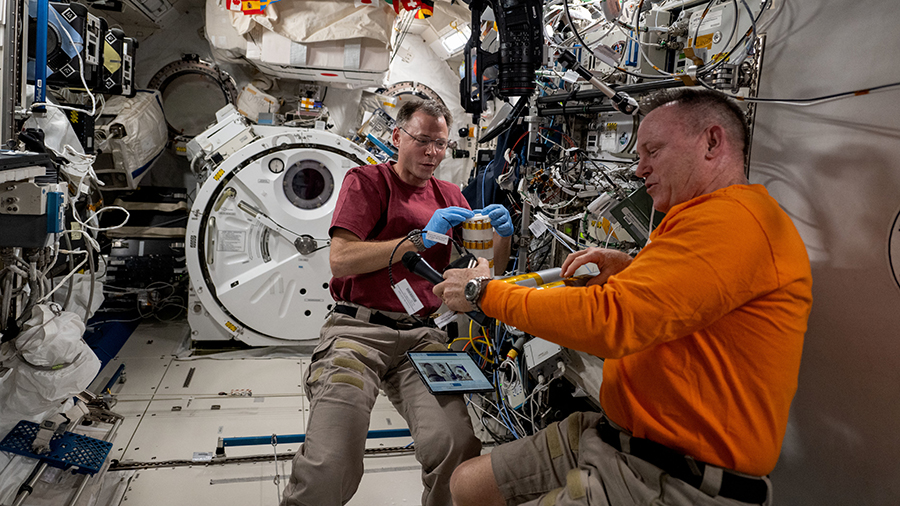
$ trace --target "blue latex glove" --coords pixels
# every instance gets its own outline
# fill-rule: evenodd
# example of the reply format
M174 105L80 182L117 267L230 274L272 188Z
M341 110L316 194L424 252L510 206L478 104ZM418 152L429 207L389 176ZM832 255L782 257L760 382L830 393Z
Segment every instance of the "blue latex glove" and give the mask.
M474 212L464 208L453 206L436 210L426 226L424 227L423 232L434 232L446 235L450 229L460 224L466 220L474 216ZM436 243L427 239L427 235L423 236L423 244L428 248L435 245Z
M514 232L514 228L511 217L507 209L503 206L499 204L491 204L482 210L476 211L485 216L489 217L491 224L501 237L510 237Z

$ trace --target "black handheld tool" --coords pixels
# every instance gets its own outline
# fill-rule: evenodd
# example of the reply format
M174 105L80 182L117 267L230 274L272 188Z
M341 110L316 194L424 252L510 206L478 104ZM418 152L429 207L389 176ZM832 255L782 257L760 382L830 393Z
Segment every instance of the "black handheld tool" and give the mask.
M435 285L444 281L443 276L439 273L426 261L416 252L409 251L404 254L402 258L403 265L411 272L425 279ZM485 314L479 311L470 311L465 314L480 325L484 326L488 324L490 320Z

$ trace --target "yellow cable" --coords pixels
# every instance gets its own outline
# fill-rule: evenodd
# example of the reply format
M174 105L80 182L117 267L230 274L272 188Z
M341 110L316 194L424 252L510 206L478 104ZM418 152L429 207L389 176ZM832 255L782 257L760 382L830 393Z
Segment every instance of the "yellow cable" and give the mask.
M469 331L469 341L472 345L475 352L483 359L489 363L493 364L495 362L488 358L483 354L479 351L475 345L475 341L472 334L474 322L473 320L470 320ZM489 342L484 341L487 345L489 351L491 347Z
M462 341L473 342L467 337L460 337L452 340L448 345L449 350L452 345L452 344L458 341ZM482 343L491 346L489 342L486 340L482 338L478 339L475 339L474 342L477 343Z
M456 338L451 341L447 346L448 350L451 349L452 346L455 342L463 340L468 340L468 338L462 337L458 338Z

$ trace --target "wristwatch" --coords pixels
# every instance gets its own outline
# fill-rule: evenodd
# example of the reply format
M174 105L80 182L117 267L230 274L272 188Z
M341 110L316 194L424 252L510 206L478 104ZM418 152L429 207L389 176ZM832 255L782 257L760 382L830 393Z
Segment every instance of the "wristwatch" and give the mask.
M407 237L412 243L416 248L418 252L423 252L427 249L424 243L422 235L423 234L422 230L416 229L408 233Z
M484 288L492 278L488 276L479 276L467 282L464 289L464 295L467 301L471 303L478 311L482 311L479 302L484 292Z

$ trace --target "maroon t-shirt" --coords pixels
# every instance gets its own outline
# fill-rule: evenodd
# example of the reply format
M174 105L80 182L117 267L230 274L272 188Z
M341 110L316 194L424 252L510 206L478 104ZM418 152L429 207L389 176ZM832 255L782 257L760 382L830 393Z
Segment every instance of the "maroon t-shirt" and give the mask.
M336 227L346 229L365 241L381 241L403 238L412 229L423 229L437 209L452 206L470 208L457 186L432 177L424 187L412 186L402 181L392 168L393 162L352 168L345 176L334 212L329 232L332 236ZM398 312L406 312L390 285L387 264L383 269L364 274L332 278L330 291L335 300L351 302L375 309ZM418 314L429 315L441 305L441 300L432 293L432 284L419 276L411 273L399 262L393 265L393 276L395 284L406 278L425 307ZM437 244L422 253L423 258L439 272L449 263L452 245Z

